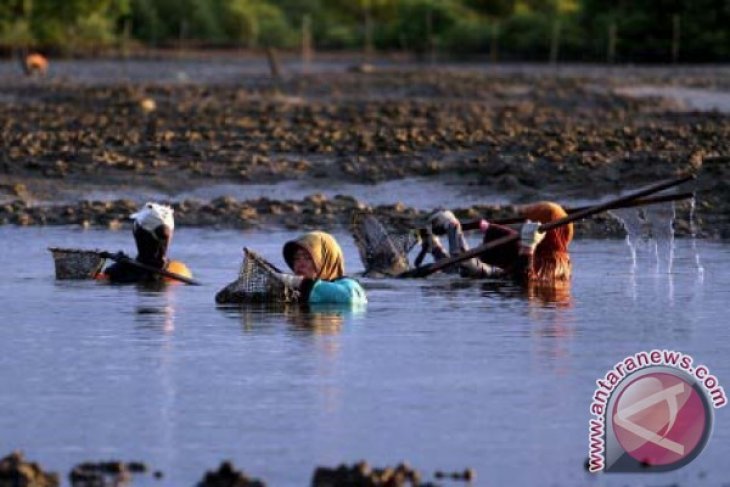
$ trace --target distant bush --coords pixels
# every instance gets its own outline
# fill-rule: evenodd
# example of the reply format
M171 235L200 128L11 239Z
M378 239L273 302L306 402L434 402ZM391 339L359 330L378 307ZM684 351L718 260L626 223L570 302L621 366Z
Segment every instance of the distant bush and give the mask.
M462 54L466 55L480 53L485 53L490 51L492 40L492 33L495 28L495 24L490 22L485 19L475 18L470 18L466 19L461 19L444 34L441 46L450 53L456 56Z
M220 20L226 35L226 40L243 43L248 47L268 46L283 47L291 47L297 44L297 33L288 23L282 11L274 5L248 0L232 0L223 6L223 14Z
M383 50L400 49L422 54L435 50L453 56L489 53L496 34L500 59L547 60L556 23L559 18L559 59L604 61L607 57L609 27L616 32L615 59L621 62L670 61L674 50L678 50L680 61L730 61L730 3L726 0L633 0L629 2L609 2L602 0L212 0L0 0L0 49L34 46L44 46L69 53L113 45L130 30L133 39L151 46L184 42L230 46L295 48L301 44L302 18L309 15L314 45L316 49L361 49L365 43L365 18L370 20L375 48Z
M434 42L437 47L445 43L450 31L461 22L466 22L476 15L455 0L400 0L395 11L395 17L382 32L381 36L378 40L378 46L396 46L420 53L423 53L431 49L430 42Z

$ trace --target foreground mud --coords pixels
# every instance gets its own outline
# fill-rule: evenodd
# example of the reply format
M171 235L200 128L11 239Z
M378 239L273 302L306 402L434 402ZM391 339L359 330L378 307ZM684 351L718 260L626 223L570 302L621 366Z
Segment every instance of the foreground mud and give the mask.
M315 469L309 482L312 487L360 487L364 486L379 487L434 487L447 480L451 486L460 481L470 483L476 479L476 472L470 468L456 472L445 472L438 470L432 474L434 481L427 480L428 475L417 470L405 463L401 463L393 467L371 467L365 460L349 466L345 464L333 468L320 466ZM141 462L104 461L106 462L85 462L74 467L68 475L71 487L116 487L121 485L130 486L150 473L147 465ZM0 460L0 487L58 487L60 482L58 473L46 473L37 463L26 461L22 452L14 452ZM195 487L263 487L267 485L265 481L251 476L238 468L230 461L223 461L217 469L206 472ZM156 470L151 476L163 485L164 473ZM145 485L149 485L149 480L145 480ZM303 479L302 485L308 485Z
M60 483L57 473L46 472L37 463L26 460L22 452L15 451L0 460L0 487L16 487L20 486L33 487L58 487Z
M133 186L172 191L218 182L251 183L315 179L335 186L341 182L377 182L412 176L462 175L472 183L497 192L509 191L523 201L538 201L546 191L568 197L598 197L690 171L697 172L699 230L703 236L730 237L730 148L730 114L683 111L670 101L625 97L615 90L627 84L620 71L606 71L606 76L548 75L543 71L505 74L415 67L401 70L376 70L369 73L335 72L293 76L278 81L258 74L209 84L74 84L72 79L34 82L5 80L0 101L0 195L7 203L0 212L0 221L22 224L106 224L125 215L96 213L98 204L45 208L31 207L34 201L53 201L59 188ZM182 224L244 227L271 222L294 226L323 226L347 220L345 202L329 202L320 210L304 201L177 203ZM690 86L727 89L725 76L710 70L699 75L673 78ZM632 74L630 83L668 83L649 72ZM583 234L616 233L609 228Z

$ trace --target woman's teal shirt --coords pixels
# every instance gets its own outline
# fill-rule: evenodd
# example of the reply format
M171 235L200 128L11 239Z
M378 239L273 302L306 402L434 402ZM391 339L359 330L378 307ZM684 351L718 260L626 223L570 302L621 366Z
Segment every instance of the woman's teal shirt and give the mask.
M347 277L343 277L332 281L318 279L314 280L306 279L303 283L301 288L307 303L365 304L367 300L365 292L361 285L354 279Z

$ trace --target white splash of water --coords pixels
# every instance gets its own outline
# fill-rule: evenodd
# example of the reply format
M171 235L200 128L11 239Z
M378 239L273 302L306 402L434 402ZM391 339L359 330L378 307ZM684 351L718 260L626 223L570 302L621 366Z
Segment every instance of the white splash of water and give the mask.
M689 220L690 230L691 248L694 255L695 264L697 271L699 280L702 281L704 277L704 268L701 262L699 253L697 249L696 242L696 235L697 231L694 217L696 208L696 200L694 196L690 201L690 207Z
M644 208L644 215L650 227L651 235L655 244L657 272L671 274L674 255L674 232L673 223L676 216L673 202L650 205Z
M632 261L631 273L635 274L638 265L637 258L637 249L643 230L644 223L641 218L639 212L634 208L626 208L624 209L617 209L609 211L611 215L622 223L626 231L626 243L629 248Z
M611 210L610 214L621 222L627 233L626 241L631 253L632 263L631 272L635 273L639 264L639 258L644 249L653 255L656 273L671 273L674 256L674 236L673 223L675 216L674 203L669 203L652 205L642 208L628 208Z

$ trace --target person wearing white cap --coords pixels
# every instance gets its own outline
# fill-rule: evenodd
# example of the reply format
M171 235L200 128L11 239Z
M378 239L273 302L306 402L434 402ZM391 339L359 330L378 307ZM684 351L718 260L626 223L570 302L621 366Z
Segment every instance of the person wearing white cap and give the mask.
M174 230L173 208L148 201L141 209L129 216L134 220L133 227L133 234L137 249L137 261L148 266L169 271L187 277L192 277L191 272L184 263L167 259L167 252ZM113 282L125 283L134 282L160 280L161 276L155 273L146 271L122 262L118 262L105 269L104 274Z

